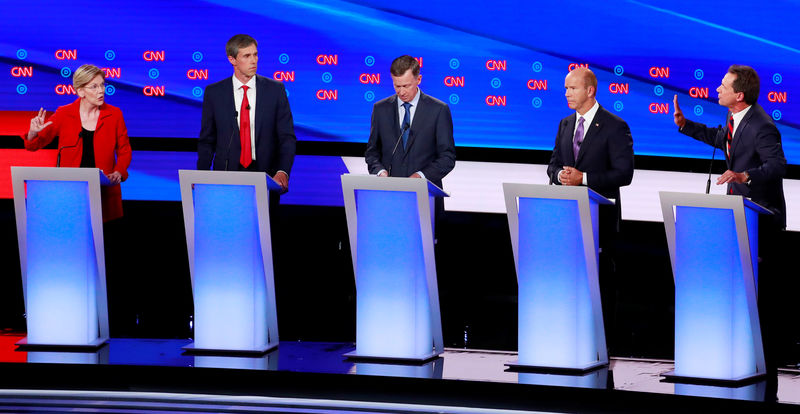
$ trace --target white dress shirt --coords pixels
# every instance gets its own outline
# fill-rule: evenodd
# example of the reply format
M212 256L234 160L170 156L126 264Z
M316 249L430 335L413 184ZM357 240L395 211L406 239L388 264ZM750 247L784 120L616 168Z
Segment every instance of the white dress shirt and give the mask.
M233 90L236 114L237 125L241 125L240 117L241 115L241 106L243 99L243 85L248 86L248 101L250 108L249 112L250 122L251 155L254 162L256 159L255 126L256 102L256 79L254 75L245 85L235 76L233 76Z

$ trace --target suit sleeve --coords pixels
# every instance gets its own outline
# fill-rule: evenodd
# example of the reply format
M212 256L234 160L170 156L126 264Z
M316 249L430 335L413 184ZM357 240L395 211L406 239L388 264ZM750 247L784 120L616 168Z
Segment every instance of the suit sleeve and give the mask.
M374 105L371 117L370 133L365 154L365 160L368 166L368 170L370 174L376 174L382 170L387 169L381 162L382 145L379 134L379 129L377 121L378 116L375 114L378 110L377 105Z
M431 181L440 181L445 176L454 168L456 157L453 133L453 124L451 112L448 105L444 104L437 117L435 130L436 138L436 156L432 162L421 169L426 178Z
M720 127L715 127L711 128L701 123L698 123L687 119L683 128L679 129L680 132L697 140L720 149L725 150L725 129Z
M278 104L276 108L276 133L278 140L278 161L277 170L283 170L287 175L290 174L296 152L296 136L294 130L292 113L284 85L279 83L280 89L278 95Z
M128 172L127 170L130 165L132 157L132 153L129 139L125 122L121 111L118 112L116 131L116 143L115 147L116 155L116 162L113 170L119 172L122 177L122 181L125 181L128 177Z
M755 141L756 151L762 163L758 167L747 170L753 184L758 185L768 181L773 181L785 176L786 172L786 162L781 143L780 134L777 128L772 123L766 123L763 127L759 128Z
M197 167L198 170L210 170L215 155L217 135L217 129L215 121L213 99L209 95L214 93L207 87L204 93L202 108L201 125L197 148L198 152Z
M57 110L50 118L46 119L46 122L52 122L52 124L40 131L33 139L29 140L27 138L28 130L22 136L24 143L25 149L29 151L35 151L44 147L51 143L55 137L59 135L61 120L63 115L61 110Z
M555 141L553 150L547 171L547 175L552 183L558 185L562 185L559 181L557 176L558 172L562 169L565 164L561 156L561 152L559 146L559 139L566 124L563 120L559 125Z
M634 171L634 161L633 142L629 126L624 122L619 122L610 136L607 143L608 147L608 162L609 168L604 171L593 171L588 174L588 186L592 188L607 188L627 186L631 183Z

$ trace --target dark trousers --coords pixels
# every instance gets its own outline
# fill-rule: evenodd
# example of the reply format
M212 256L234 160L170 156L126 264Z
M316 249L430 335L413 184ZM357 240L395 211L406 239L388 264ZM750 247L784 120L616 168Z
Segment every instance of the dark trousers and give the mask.
M618 285L616 271L617 242L619 229L620 211L618 206L601 205L599 209L599 246L601 251L599 257L599 283L607 348L610 352L614 350L618 338L617 331L617 319Z
M757 297L758 308L767 377L766 399L773 402L777 392L777 370L781 356L781 345L785 342L780 328L781 316L780 305L785 302L781 300L781 295L787 283L785 271L786 267L782 266L784 255L783 249L785 236L782 223L778 223L773 216L765 215L759 215L759 231Z

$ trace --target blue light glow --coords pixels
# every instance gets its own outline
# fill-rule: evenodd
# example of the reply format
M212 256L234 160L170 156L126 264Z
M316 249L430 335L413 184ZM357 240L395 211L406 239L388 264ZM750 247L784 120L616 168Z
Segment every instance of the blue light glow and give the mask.
M194 184L195 254L193 289L195 310L194 347L204 349L254 350L267 346L267 310L266 287L259 234L254 187L245 185L224 185Z
M416 193L397 191L356 190L356 201L358 221L357 238L357 268L356 282L357 304L356 349L357 355L403 358L417 358L431 353L433 348L430 307L428 294L421 232Z
M733 211L725 209L677 206L675 219L676 247L674 268L675 272L675 374L681 376L717 379L732 379L754 374L756 369L753 337L739 250Z
M91 225L87 182L47 181L37 181L29 180L27 184L27 297L26 303L28 344L41 344L87 345L98 338L98 315L96 291L98 272Z
M519 263L518 268L519 290L519 365L580 368L598 361L597 346L596 339L578 205L577 200L564 200L529 198L519 197Z

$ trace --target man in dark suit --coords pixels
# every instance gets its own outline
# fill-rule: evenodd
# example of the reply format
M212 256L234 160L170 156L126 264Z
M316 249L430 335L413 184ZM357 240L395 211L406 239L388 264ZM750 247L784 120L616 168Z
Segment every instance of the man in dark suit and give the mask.
M727 169L717 180L716 184L727 184L727 193L744 196L772 211L774 215L759 215L759 251L758 304L767 374L767 385L766 398L771 401L776 400L777 386L777 370L779 355L779 345L787 342L778 336L784 334L776 327L781 315L780 309L782 289L781 275L785 268L781 265L783 246L783 230L786 226L786 209L782 180L786 172L786 162L781 143L780 133L770 117L757 102L760 87L758 75L752 67L739 65L731 65L717 90L719 104L728 108L726 127L710 127L686 119L678 105L677 94L674 98L674 121L681 133L721 149L725 153Z
M578 67L565 77L565 94L569 108L576 111L560 121L553 151L547 171L551 183L563 185L587 186L605 197L617 201L613 206L604 205L600 207L599 230L599 243L601 248L599 273L601 297L606 338L610 352L616 345L615 324L616 316L617 286L614 261L616 238L621 216L620 187L631 184L634 170L633 142L629 126L625 121L601 107L596 100L597 80L593 72L587 68Z
M198 143L198 154L197 169L205 170L256 171L262 171L267 173L280 184L284 191L288 190L289 174L295 157L296 143L292 116L286 92L283 84L256 74L258 58L257 41L248 35L239 34L232 37L226 44L226 52L234 70L233 76L207 86L205 90L202 109L201 128Z
M784 229L786 224L785 205L782 179L786 172L786 162L781 143L781 136L773 121L761 106L756 103L759 92L759 81L757 73L750 67L732 64L718 88L719 104L729 108L725 127L710 127L685 119L678 103L676 94L674 98L674 120L681 133L721 149L726 155L727 170L717 179L717 184L728 184L727 193L742 195L771 210L774 214L772 219L779 228Z
M452 117L448 105L441 101L423 93L418 86L421 80L419 62L413 57L407 55L396 58L391 64L390 71L396 94L375 103L373 108L370 132L365 158L370 173L385 176L426 178L438 186L442 187L442 179L455 167L455 150ZM441 198L437 198L437 204L441 204Z
M576 112L561 120L547 173L552 183L564 185L584 185L604 196L616 200L614 224L616 228L620 212L620 187L631 184L634 168L633 143L629 127L625 121L601 107L596 101L597 79L591 70L580 67L570 72L565 79L565 94L568 106Z

